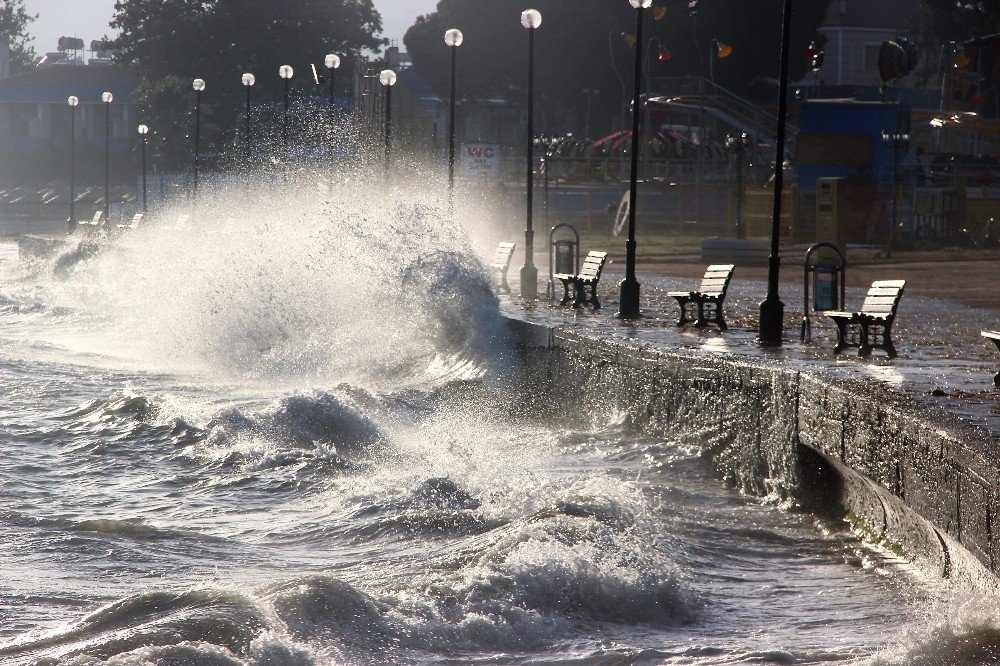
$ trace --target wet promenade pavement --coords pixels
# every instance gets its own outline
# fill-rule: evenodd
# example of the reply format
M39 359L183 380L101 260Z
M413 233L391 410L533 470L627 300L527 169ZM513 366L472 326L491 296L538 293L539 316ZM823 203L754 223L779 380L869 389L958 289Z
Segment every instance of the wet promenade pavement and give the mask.
M847 349L836 357L832 351L837 333L832 321L820 313L812 313L812 343L800 343L799 335L803 309L801 288L793 289L782 283L781 299L785 305L784 344L778 348L762 348L756 340L759 303L766 295L766 282L740 279L738 266L723 307L729 330L722 332L714 328L677 327L678 307L667 291L696 289L698 277L641 276L643 318L637 322L624 322L616 318L620 274L604 272L599 292L603 309L575 309L542 299L531 305L514 296L502 298L504 312L516 318L638 345L649 346L691 354L723 355L842 380L881 384L906 402L935 407L1000 436L1000 390L992 383L1000 364L1000 357L993 343L979 335L982 329L1000 329L1000 308L972 307L930 295L928 290L906 287L892 332L899 357L890 360L877 349L869 359L858 358L856 350ZM846 310L859 309L867 289L847 288Z

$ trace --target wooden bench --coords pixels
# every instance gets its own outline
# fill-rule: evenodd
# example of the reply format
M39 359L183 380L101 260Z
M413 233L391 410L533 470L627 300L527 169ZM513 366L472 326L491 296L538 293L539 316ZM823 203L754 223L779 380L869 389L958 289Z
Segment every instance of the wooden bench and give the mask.
M129 229L134 230L138 228L142 223L144 217L144 213L136 213L128 224L121 224L117 225L117 229Z
M727 329L723 314L723 305L734 268L734 264L714 264L707 267L701 283L696 291L678 291L668 292L668 296L672 297L677 301L680 308L680 317L676 325L683 326L689 322L694 321L697 327L704 327L713 321L722 331ZM689 308L692 312L689 317Z
M578 307L590 303L596 311L601 308L597 295L597 291L602 271L607 259L607 252L595 251L590 251L583 262L583 266L578 274L557 273L553 276L562 282L564 289L564 296L559 303L564 304L570 302L570 292L572 287L573 307ZM587 287L591 288L588 296Z
M105 223L102 210L98 210L94 214L93 218L89 221L83 220L78 221L78 225L82 230L84 232L91 233L101 229Z
M838 339L834 350L835 354L848 347L858 347L859 356L866 357L870 355L873 349L883 349L891 359L897 355L891 337L891 330L905 285L905 280L873 281L859 312L831 311L824 313L834 321L838 329Z
M981 333L982 337L989 339L996 345L1000 352L1000 331L982 331ZM1000 372L998 372L994 379L995 385L1000 386Z
M516 247L516 243L510 242L501 242L498 246L490 267L498 272L501 289L509 294L511 292L507 279L507 275L514 251Z

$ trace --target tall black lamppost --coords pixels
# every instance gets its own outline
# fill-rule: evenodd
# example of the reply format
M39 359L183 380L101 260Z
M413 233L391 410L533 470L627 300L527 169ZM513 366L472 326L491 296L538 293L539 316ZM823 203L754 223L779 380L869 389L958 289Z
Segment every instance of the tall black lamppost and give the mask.
M205 88L205 80L197 78L192 81L192 87L196 95L195 124L194 149L193 191L196 197L198 190L199 172L200 142L200 119L201 95Z
M247 162L246 167L249 170L249 166L251 151L251 89L255 84L255 76L251 73L243 73L241 80L245 90L245 141L245 158Z
M293 67L286 65L282 65L279 69L279 76L284 80L284 95L282 129L282 157L283 161L287 159L287 145L288 123L289 97L289 91L290 81L294 74Z
M76 108L79 104L79 99L75 96L68 96L67 103L70 108L71 129L70 134L70 151L71 155L70 164L70 181L69 202L70 206L69 213L68 229L69 233L73 233L77 227L75 216L75 126Z
M534 34L542 22L541 13L532 8L521 13L521 24L528 32L527 124L526 195L527 202L524 263L520 270L520 281L521 297L529 299L537 299L537 283L538 271L533 262L533 230L532 226L533 202L534 157L533 152L534 130Z
M788 69L792 11L792 0L784 0L781 51L779 73L779 101L775 159L775 176L770 253L768 261L768 290L766 298L760 305L759 342L763 345L778 345L782 344L783 322L783 304L778 295L780 265L779 242L786 132Z
M736 157L737 185L736 238L742 240L745 236L745 229L743 215L743 203L744 197L743 180L744 162L746 149L749 145L749 137L745 132L736 136L728 135L725 140L725 145L727 149L734 153Z
M620 303L618 317L627 319L640 317L640 287L635 274L636 253L635 226L637 202L637 188L638 160L640 149L641 87L643 58L642 54L644 10L651 6L652 0L629 0L629 4L636 9L636 31L634 77L632 108L632 121L628 238L626 245L626 275L620 286Z
M380 72L379 77L379 82L385 89L385 169L386 177L388 177L390 168L391 158L391 91L397 80L397 75L393 70L387 69Z
M465 39L461 30L452 28L446 31L444 37L445 44L450 47L451 53L450 105L449 118L449 206L453 206L456 124L456 85L457 63L457 51Z
M104 213L105 223L107 223L110 216L110 143L111 134L110 106L114 98L112 92L102 92L102 101L105 105L106 109L106 140L105 163L105 200Z
M325 55L324 63L328 71L329 81L329 111L332 119L333 113L335 101L335 70L339 68L341 64L341 60L339 56L333 53Z
M893 132L882 129L882 138L885 146L892 149L893 155L892 200L892 225L889 232L886 248L886 257L891 258L898 221L898 198L899 180L898 173L901 153L905 154L909 147L910 135L907 129L900 121L902 114L897 113L896 127Z
M142 178L142 207L143 213L147 213L147 174L146 151L147 135L149 130L148 126L141 123L138 127L138 132L141 138L141 156Z
M341 66L341 58L336 54L331 53L325 56L324 63L328 71L329 82L328 103L329 133L330 150L329 159L329 164L332 171L333 166L333 161L335 132L334 128L335 110L335 71Z

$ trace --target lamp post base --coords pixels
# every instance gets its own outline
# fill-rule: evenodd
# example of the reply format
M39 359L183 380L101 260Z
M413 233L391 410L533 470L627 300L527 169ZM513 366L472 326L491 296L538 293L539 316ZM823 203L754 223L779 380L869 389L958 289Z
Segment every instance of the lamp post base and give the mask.
M641 317L640 308L640 283L633 277L626 277L620 284L620 303L617 317L623 319L636 319Z
M520 268L520 293L522 298L529 299L537 299L538 268L533 265L526 265Z
M758 341L762 346L780 346L782 342L784 304L776 297L768 296L760 305L760 319Z

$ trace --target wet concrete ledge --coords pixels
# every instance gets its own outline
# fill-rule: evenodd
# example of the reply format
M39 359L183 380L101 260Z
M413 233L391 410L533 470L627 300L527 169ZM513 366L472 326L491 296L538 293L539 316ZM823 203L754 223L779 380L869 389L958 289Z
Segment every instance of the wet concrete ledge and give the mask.
M749 493L791 500L809 510L848 518L870 538L945 577L965 580L980 588L995 590L1000 559L1000 520L1000 438L938 410L907 403L876 384L834 380L805 372L766 366L763 362L735 357L695 355L628 340L613 340L511 318L510 323L522 346L525 375L545 403L564 412L575 409L584 420L591 413L626 412L634 425L646 432L699 442L705 446L723 480Z

